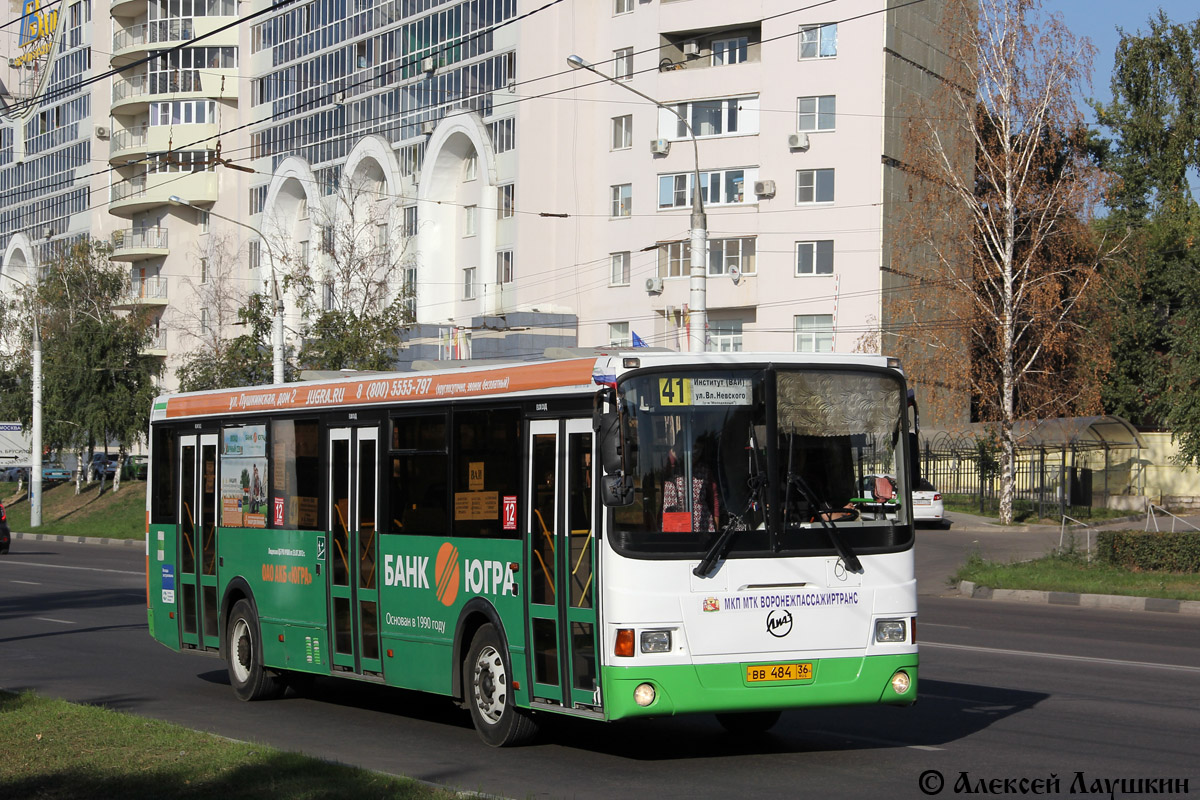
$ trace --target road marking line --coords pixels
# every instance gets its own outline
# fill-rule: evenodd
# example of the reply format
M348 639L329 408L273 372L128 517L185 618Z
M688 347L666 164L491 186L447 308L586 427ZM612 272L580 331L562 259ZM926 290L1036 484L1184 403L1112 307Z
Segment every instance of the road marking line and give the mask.
M1006 655L1012 655L1034 657L1050 659L1122 666L1130 666L1200 673L1200 667L1150 662L1144 662L1094 657L1090 657L997 648L993 648L933 642L927 641L920 642L919 646L923 648L928 647L959 650Z
M38 582L34 582L18 580L14 580L10 581L13 583L38 586L43 584Z
M40 617L36 617L37 620L57 623L71 625L76 624L72 621L64 620L52 618Z
M839 736L847 739L882 745L927 751L942 751L946 749L934 746L907 744L909 743L891 740L824 730L813 730L809 732L820 734L824 736L838 737Z
M66 565L50 564L35 562L22 561L0 561L0 565L21 566L37 566L51 568L90 571L144 576L144 571L133 571L101 568L83 567Z

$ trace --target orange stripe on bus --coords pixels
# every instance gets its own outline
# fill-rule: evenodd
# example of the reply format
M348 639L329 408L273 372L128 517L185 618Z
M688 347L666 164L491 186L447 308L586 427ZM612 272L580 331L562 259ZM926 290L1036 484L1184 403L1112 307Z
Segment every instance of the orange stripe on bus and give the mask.
M404 373L345 381L294 383L171 398L167 400L166 417L170 418L239 412L254 412L378 404L417 400L465 398L552 388L563 388L591 384L595 359L588 358L542 364L521 365L495 369L483 369L442 374Z

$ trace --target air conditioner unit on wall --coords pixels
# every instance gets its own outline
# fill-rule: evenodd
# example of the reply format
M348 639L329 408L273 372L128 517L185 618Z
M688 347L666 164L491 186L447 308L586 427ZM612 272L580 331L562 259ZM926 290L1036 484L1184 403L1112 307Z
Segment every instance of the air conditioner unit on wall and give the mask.
M432 72L435 68L435 59L432 57L426 57L421 60L421 70L425 72Z
M421 124L421 133L425 135L430 135L434 132L437 123L432 120L427 120Z
M794 133L789 135L788 140L788 145L790 149L797 150L807 150L810 145L808 134L804 133Z
M685 56L694 57L698 56L700 50L698 41L694 40L683 41L681 48L682 52Z
M776 183L772 180L763 180L754 182L754 194L761 197L774 197L776 193Z
M651 277L646 279L645 286L647 293L661 293L663 290L663 279L660 277Z
M101 125L95 125L95 134L97 138L104 140L108 139L110 135L110 130L108 127Z
M665 155L669 154L671 143L669 139L651 139L650 146L650 150L653 155Z

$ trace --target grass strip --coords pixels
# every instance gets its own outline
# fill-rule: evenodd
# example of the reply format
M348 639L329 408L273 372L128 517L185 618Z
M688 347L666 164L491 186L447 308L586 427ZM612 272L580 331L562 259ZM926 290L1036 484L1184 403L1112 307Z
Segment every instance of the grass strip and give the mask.
M1007 564L984 560L977 554L970 555L966 562L950 579L955 584L964 580L995 589L1028 589L1032 590L1148 597L1182 600L1200 600L1200 575L1149 571L1131 571L1088 561L1082 554L1069 552L1045 556L1031 561Z
M369 800L373 798L428 800L453 798L457 795L406 779L393 777L253 744L236 742L168 723L101 708L42 698L30 692L18 695L0 692L0 741L5 743L0 779L0 797L75 800L82 798L121 798L125 800L160 800L164 798L219 798L223 800L255 800L284 797L305 800Z
M975 495L953 494L942 494L945 511L965 513L990 518L991 522L999 524L999 499L987 497L984 501L984 510L981 515L979 497ZM1014 502L1013 513L1014 523L1047 524L1059 525L1061 521L1058 504L1051 502L1044 503L1042 510L1050 516L1039 518L1037 504L1018 498ZM1067 506L1067 516L1091 522L1100 522L1129 516L1129 511L1099 508Z
M42 525L36 530L30 527L30 505L26 488L17 496L15 483L0 483L0 498L4 502L10 528L14 532L38 533L48 535L103 537L122 539L139 539L144 537L146 528L146 482L124 480L119 492L112 492L112 482L107 480L104 493L99 493L99 483L85 484L79 496L75 494L73 481L43 486Z

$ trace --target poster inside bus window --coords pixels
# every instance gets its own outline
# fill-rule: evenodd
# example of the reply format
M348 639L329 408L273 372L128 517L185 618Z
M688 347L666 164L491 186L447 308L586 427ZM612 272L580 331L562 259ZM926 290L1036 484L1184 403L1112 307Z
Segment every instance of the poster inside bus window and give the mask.
M266 528L267 510L267 437L265 424L224 428L222 437L221 490L222 525L230 527Z

